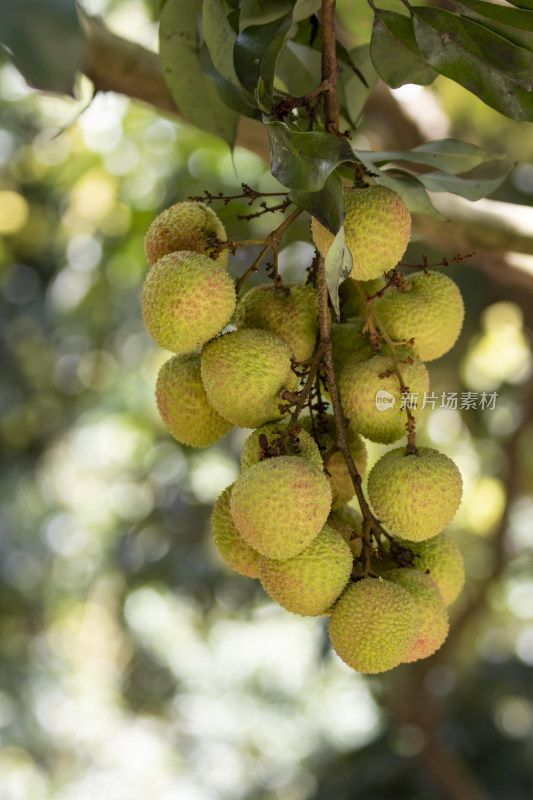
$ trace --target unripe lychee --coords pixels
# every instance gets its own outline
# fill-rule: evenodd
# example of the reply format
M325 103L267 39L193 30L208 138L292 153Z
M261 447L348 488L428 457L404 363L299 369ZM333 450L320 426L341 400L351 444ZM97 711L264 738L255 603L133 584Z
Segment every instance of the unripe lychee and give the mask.
M405 293L394 287L389 287L383 296L372 301L376 314L390 336L396 341L407 341L414 338L412 348L422 361L429 361L438 358L451 349L459 336L464 318L464 305L459 288L449 277L441 273L431 271L430 273L420 272L409 275L406 280L407 287Z
M341 316L341 321L346 321L356 317L364 316L366 312L366 302L362 297L353 279L349 277L340 284L339 289L339 296ZM385 277L381 277L370 281L361 281L361 287L368 297L372 297L386 285Z
M372 354L370 348L358 350L347 360L338 377L338 384L344 410L354 430L372 441L382 443L392 443L406 434L406 410L401 408L402 398L399 381L394 369L394 364L387 347L383 346L380 353ZM424 393L429 391L429 375L424 365L407 347L396 347L396 354L400 362L402 376L409 389L410 394L417 395L419 399L418 405L411 410L415 420L421 410L421 399Z
M464 584L465 578L464 562L460 548L447 534L443 533L428 540L417 542L407 541L401 542L413 552L413 567L423 572L427 572L440 590L445 605L449 606L458 596Z
M303 551L317 535L324 525L331 507L331 491L328 483L322 472L305 459L292 456L283 456L261 461L248 468L235 482L231 496L231 512L235 523L242 536L251 546L262 554L277 559L287 559Z
M154 265L160 258L175 251L186 250L202 254L211 258L217 247L213 243L215 239L225 242L227 238L224 226L215 212L203 203L191 201L184 201L176 204L161 212L152 222L145 237L145 252L150 266ZM228 249L223 249L215 260L219 266L225 268L228 261Z
M337 532L325 525L309 546L296 556L281 561L266 557L261 557L259 563L259 574L263 587L273 600L290 612L306 616L317 616L325 613L339 597L346 585L352 569L353 559L349 546Z
M243 427L256 428L267 422L279 419L286 413L278 409L284 402L279 393L285 388L293 392L297 387L297 378L291 368L291 353L285 342L278 336L259 329L244 329L226 333L209 342L203 349L201 361L202 380L210 402L220 414L234 424Z
M417 637L411 651L403 661L411 662L430 656L440 648L447 636L449 629L448 615L441 595L436 585L429 575L423 573L416 569L402 568L388 571L382 574L383 579L390 581L406 589L416 604L418 612L418 624Z
M144 321L151 336L159 346L176 353L185 353L196 349L220 332L230 321L236 304L235 285L230 276L206 256L188 251L178 251L162 257L148 273L144 283L142 296Z
M344 505L332 510L327 520L327 525L337 531L348 544L354 557L359 557L362 550L362 530L363 522L362 515L354 508L348 505Z
M238 302L233 324L238 328L260 328L279 335L288 345L295 361L304 361L310 359L315 351L318 331L318 306L317 291L313 286L289 285L278 287L268 284L251 288Z
M211 525L214 535L214 540L218 550L225 561L232 569L242 575L254 578L259 577L259 553L251 548L249 544L243 539L234 523L230 510L230 498L233 484L225 489L214 504L211 516Z
M365 578L349 585L334 606L330 614L329 631L332 646L341 659L354 670L367 674L383 673L403 662L410 652L416 640L418 627L418 615L415 601L403 587L381 579Z
M369 346L369 340L362 332L367 320L360 318L355 318L348 322L333 323L331 327L331 331L330 335L332 344L332 353L335 371L338 375L351 355Z
M368 496L376 515L392 534L408 541L421 541L438 535L454 517L460 505L462 493L462 480L460 472L455 463L445 455L431 448L418 447L418 454L410 454L404 446L388 452L377 461L368 476Z
M156 399L159 412L170 433L181 443L195 447L205 447L211 445L231 430L232 424L223 418L210 404L201 380L200 365L200 352L174 356L162 365L158 375L156 385Z
M355 493L354 485L342 452L337 451L329 457L326 466L326 474L332 490L332 507L341 506L353 497ZM366 469L367 457L366 446L361 436L357 433L352 425L347 426L347 437L349 449L359 474L363 477ZM320 421L315 436L317 442L323 455L335 444L336 439L334 415L325 414ZM300 418L301 423L305 430L311 431L311 418L306 416Z
M319 470L323 471L323 462L318 446L312 436L304 430L300 430L296 437L287 436L284 442L284 453L277 445L280 439L280 435L286 428L288 423L282 422L266 423L252 432L244 444L241 453L241 467L243 472L251 466L259 461L262 448L260 437L266 437L267 448L274 450L276 455L297 455L313 463Z
M411 215L401 196L390 188L378 184L364 188L344 187L344 193L346 205L346 215L344 226L346 243L352 255L353 265L350 277L356 280L374 280L396 266L402 257L409 243L411 227ZM316 218L312 218L311 227L312 238L322 255L326 256L334 237Z

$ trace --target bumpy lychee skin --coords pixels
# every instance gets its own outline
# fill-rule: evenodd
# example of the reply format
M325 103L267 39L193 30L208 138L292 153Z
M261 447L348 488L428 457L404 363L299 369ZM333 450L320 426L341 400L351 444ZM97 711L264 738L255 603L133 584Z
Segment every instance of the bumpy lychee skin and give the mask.
M401 408L402 398L399 383L388 348L383 346L379 354L371 354L370 348L364 348L352 354L346 362L338 377L338 383L344 410L353 428L366 438L379 443L391 443L406 435L406 411ZM402 375L411 395L418 395L418 406L410 408L416 420L421 410L423 393L429 391L429 375L423 363L406 347L397 347L396 352L401 364Z
M201 380L200 367L200 352L174 356L162 365L156 383L156 399L159 412L167 428L177 441L193 447L206 447L217 441L231 430L232 424L223 418L210 404Z
M285 439L284 446L285 452L281 452L279 444L280 436L289 423L279 422L265 424L252 432L244 444L241 453L241 467L243 472L251 466L261 460L260 455L262 448L259 438L266 437L267 448L274 450L275 455L293 455L301 457L309 461L316 466L319 470L323 470L323 462L318 446L310 434L302 429L295 438L289 436Z
M331 611L329 625L329 634L333 648L342 660L352 669L365 674L375 674L389 670L402 663L411 651L417 637L418 625L418 615L415 601L404 588L391 582L373 578L365 578L348 586Z
M431 577L415 569L403 568L388 571L382 574L383 579L390 581L401 586L408 591L416 604L418 613L418 628L416 641L404 661L411 662L430 656L441 647L447 636L449 629L448 615L441 594Z
M366 302L362 297L353 279L349 277L340 284L339 289L340 308L342 321L347 321L357 317L364 316L366 311ZM361 287L368 297L372 297L386 285L385 277L381 277L373 280L361 282Z
M176 204L160 213L152 222L145 237L145 253L151 267L163 256L176 251L185 250L200 253L211 258L216 249L213 243L214 238L224 242L228 239L224 227L218 216L211 208L200 202L194 202L185 201ZM215 260L219 266L225 268L228 261L228 251L224 248Z
M413 552L413 567L422 572L427 572L436 584L442 596L445 605L450 606L458 596L465 582L465 574L464 563L461 551L456 542L449 538L447 534L443 533L428 540L417 542L401 542Z
M460 472L455 463L445 455L431 448L418 447L418 455L408 453L406 448L401 447L388 452L377 461L368 476L368 496L376 515L392 534L409 541L422 541L438 535L454 517L461 503L462 491L462 480Z
M302 361L310 359L315 351L318 331L318 298L317 291L313 286L287 285L277 288L270 284L251 288L239 301L233 322L237 328L260 328L279 335L289 346L296 361Z
M348 544L354 557L358 557L361 553L362 549L362 528L363 524L362 515L354 508L348 505L344 505L332 510L327 520L327 525L337 531Z
M400 341L414 340L412 347L414 351L423 362L436 359L448 352L454 345L460 333L464 317L464 306L460 290L453 280L441 273L432 271L428 274L419 271L406 278L407 288L404 293L393 287L387 289L383 296L372 301L376 314L393 340Z
M346 216L344 224L346 242L353 258L353 267L350 277L357 280L372 280L378 278L385 272L395 267L402 257L409 243L411 227L411 219L410 212L399 194L385 186L376 185L365 188L344 188L346 207ZM334 236L313 217L311 224L312 238L322 255L326 256Z
M259 564L259 574L263 587L273 600L290 612L304 616L316 616L324 614L333 604L341 594L349 579L353 564L353 558L349 546L337 532L325 525L317 536L306 549L294 557L281 561L261 556Z
M259 577L259 553L251 548L240 534L233 520L230 510L230 498L233 484L225 489L214 504L211 517L211 525L214 535L214 540L218 550L225 561L232 569L242 575L254 578Z
M346 464L344 457L341 452L337 450L328 460L326 465L326 473L332 492L332 508L341 506L352 498L355 493L354 485ZM347 438L349 448L357 469L361 476L365 475L367 460L367 452L365 444L362 438L350 424L347 429ZM326 453L336 442L334 416L326 413L315 435L322 454ZM306 416L300 418L301 423L305 430L311 431L311 418Z
M293 392L297 386L297 378L291 368L291 353L285 342L278 336L259 329L245 329L226 333L209 342L203 349L201 361L202 380L209 400L215 409L225 418L234 424L243 427L256 428L268 422L280 419L285 414L278 409L284 402L279 393L285 388Z
M235 524L245 540L263 555L282 560L296 555L304 550L318 534L325 522L331 508L331 492L327 481L322 472L313 465L301 458L292 456L282 456L277 458L267 459L249 467L236 481L231 494L231 511Z
M230 322L236 303L235 285L231 277L206 256L188 251L178 251L162 257L148 273L144 283L142 297L144 321L151 336L159 346L176 353L185 353L195 350L220 332Z

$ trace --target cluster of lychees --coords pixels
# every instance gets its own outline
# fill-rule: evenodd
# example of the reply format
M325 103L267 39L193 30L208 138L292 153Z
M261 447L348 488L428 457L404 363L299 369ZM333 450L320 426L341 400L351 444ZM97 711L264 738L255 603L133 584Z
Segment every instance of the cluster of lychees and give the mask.
M314 361L319 335L317 289L312 285L284 285L279 281L250 289L238 300L233 280L227 274L226 232L214 211L201 202L175 204L155 218L146 235L146 251L150 266L143 290L143 315L150 334L160 346L176 354L160 368L156 390L157 405L168 430L179 442L200 448L214 443L235 425L253 429L241 452L242 475L216 501L211 518L215 542L225 561L240 574L260 579L265 591L284 608L299 615L329 615L329 632L333 648L349 666L364 673L377 673L432 654L441 646L448 632L447 606L457 597L464 579L462 559L457 545L442 532L458 510L463 489L459 470L448 457L430 448L399 447L382 456L368 475L368 494L374 515L370 521L348 504L355 495L354 479L337 447L336 419L327 410L328 384L322 383L322 398L309 393L301 416L290 411L303 391L298 379ZM388 188L374 186L346 188L346 240L353 256L353 272L342 286L342 319L331 326L332 356L345 415L349 449L358 474L364 475L367 456L363 437L384 444L398 441L406 433L406 412L401 406L405 390L422 394L430 389L424 361L435 359L451 348L460 333L464 311L459 288L445 275L424 270L388 281L382 277L400 261L410 238L410 215L400 196ZM311 236L324 257L334 237L314 219ZM375 401L379 391L389 398L390 407L383 411ZM411 434L418 409L409 412ZM321 364L315 364L318 382ZM234 329L222 332L230 322Z

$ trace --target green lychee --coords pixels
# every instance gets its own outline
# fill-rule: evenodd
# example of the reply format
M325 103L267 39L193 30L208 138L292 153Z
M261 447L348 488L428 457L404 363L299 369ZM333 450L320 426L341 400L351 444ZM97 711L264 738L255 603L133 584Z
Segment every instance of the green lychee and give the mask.
M368 348L363 348L348 358L338 377L338 384L345 413L353 429L372 441L380 443L392 443L406 434L407 412L401 408L403 400L397 375L394 370L394 363L387 347L383 345L381 351L375 354ZM418 406L410 408L416 420L421 410L423 394L429 392L429 375L424 365L407 347L396 347L396 353L399 360L402 374L410 393L418 398Z
M241 536L232 518L230 508L230 500L233 484L225 489L214 504L211 516L211 525L214 536L214 540L218 550L225 561L232 569L242 575L254 578L259 577L259 553L252 548Z
M305 361L311 358L316 348L318 329L318 306L317 291L313 286L289 285L278 287L269 284L251 288L238 302L234 322L236 328L260 328L279 335L288 345L295 361Z
M354 561L350 548L341 536L325 524L320 532L307 548L297 555L282 561L262 556L259 563L259 574L264 590L287 611L305 616L317 616L325 613L339 597L348 582Z
M464 316L464 306L460 290L453 280L441 273L432 271L429 273L417 272L408 276L406 280L407 287L405 293L394 287L388 288L383 296L372 301L376 314L393 340L400 341L415 340L411 347L422 361L429 361L440 357L452 348L460 333Z
M366 312L366 302L362 297L353 279L349 277L340 284L339 289L339 294L341 317L341 321L348 321L354 318L364 316ZM368 297L372 297L386 285L386 281L384 276L370 281L361 281L361 287Z
M423 572L427 572L438 587L445 605L449 606L458 596L465 582L465 574L464 563L461 551L457 543L446 534L442 533L428 540L417 542L410 541L400 542L410 549L413 554L413 567Z
M232 424L223 418L210 404L201 380L200 363L200 352L174 356L162 365L158 375L156 385L156 399L159 412L170 433L181 443L195 447L205 447L211 445L231 430Z
M280 419L284 413L278 409L284 402L280 395L283 388L293 392L297 387L297 378L291 368L291 353L285 342L277 335L258 329L243 329L226 333L209 342L203 349L201 363L202 380L210 402L222 416L234 424L243 427L256 428L267 422Z
M266 423L252 432L244 444L241 453L241 467L243 472L251 466L259 461L262 448L259 438L266 437L267 447L275 450L277 455L297 455L313 463L319 470L323 470L323 462L318 446L312 436L303 429L299 431L296 437L286 436L283 453L277 445L280 439L280 435L286 428L288 423L282 422Z
M195 252L212 258L216 248L214 240L225 242L227 238L224 226L215 212L202 202L186 201L173 205L160 213L152 222L145 237L145 253L151 267L162 257L176 251L185 250ZM228 249L223 249L214 261L221 267L226 268L228 261Z
M362 318L355 318L348 322L332 323L331 330L332 353L335 371L338 375L350 357L355 353L369 347L369 339L362 333L366 323L366 320Z
M410 454L404 446L388 452L377 461L368 476L368 496L376 515L392 534L409 541L421 541L438 535L454 517L461 503L462 491L462 478L459 470L453 460L431 448L418 447L418 454Z
M354 557L359 557L362 550L362 533L363 521L361 513L356 509L349 505L344 505L332 510L327 520L327 525L337 531L348 544Z
M188 251L178 251L162 257L148 273L144 283L142 296L144 321L151 336L159 346L176 353L186 353L194 350L222 331L231 319L236 303L235 285L230 276L206 256Z
M411 662L430 656L441 647L447 636L449 629L448 615L441 595L436 585L429 575L423 573L416 569L402 568L388 571L382 574L383 579L390 581L406 589L416 604L418 612L418 627L416 640L411 650L404 661Z
M407 590L397 584L377 578L365 578L349 585L331 610L329 625L329 634L332 646L341 659L351 668L364 674L375 674L390 670L404 661L411 651L417 637L418 625L417 605Z
M405 203L399 194L385 186L375 185L364 188L344 187L344 193L346 205L346 216L344 224L346 243L353 257L353 267L350 277L356 280L371 280L379 278L385 272L395 267L403 256L409 242L411 229L411 215ZM311 227L312 238L322 255L326 256L334 237L316 218L312 218Z
M305 459L293 456L282 456L261 461L248 468L236 481L231 496L231 511L235 524L245 540L263 555L282 560L296 555L304 550L318 534L327 519L331 505L331 491L328 483L322 472Z

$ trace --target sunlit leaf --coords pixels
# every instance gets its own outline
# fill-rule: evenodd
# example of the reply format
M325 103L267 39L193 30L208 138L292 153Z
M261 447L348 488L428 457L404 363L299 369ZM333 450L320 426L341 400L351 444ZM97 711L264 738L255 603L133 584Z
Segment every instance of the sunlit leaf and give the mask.
M340 164L347 161L355 162L356 158L348 143L330 134L319 132L302 132L291 129L283 122L270 122L266 125L269 138L272 175L289 188L312 192L320 190L331 172Z
M179 109L192 124L205 131L224 139L231 147L234 143L239 114L227 106L220 97L214 81L203 72L200 59L200 50L195 3L191 2L183 3L179 0L168 0L162 12L160 22L160 54L163 73L166 82Z
M345 237L344 226L342 226L336 235L329 249L325 259L325 268L326 280L333 307L337 315L338 319L340 315L339 293L339 286L351 273L353 266L353 262L352 255L345 241Z
M392 88L397 88L407 83L413 83L426 85L432 82L438 74L427 63L421 54L417 44L411 17L375 8L375 12L370 50L373 63L380 77Z
M438 72L462 85L490 106L513 119L533 121L533 54L523 48L518 47L474 21L460 17L438 8L412 7L414 29L418 45L424 57Z
M509 164L504 171L494 177L477 177L473 176L467 177L461 177L440 172L432 172L417 176L418 180L430 191L441 192L450 192L461 196L471 201L475 201L487 196L496 190L505 180L514 164Z
M15 65L29 84L36 89L72 95L77 72L82 66L84 51L84 38L81 31L75 0L17 0L17 2L2 0L0 4L0 41L8 50Z
M500 154L488 153L476 145L458 140L452 139L442 139L424 143L408 151L369 151L355 150L356 155L366 162L381 165L393 161L402 161L427 165L451 174L459 174L467 171L485 162L505 158Z

